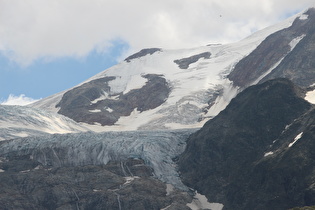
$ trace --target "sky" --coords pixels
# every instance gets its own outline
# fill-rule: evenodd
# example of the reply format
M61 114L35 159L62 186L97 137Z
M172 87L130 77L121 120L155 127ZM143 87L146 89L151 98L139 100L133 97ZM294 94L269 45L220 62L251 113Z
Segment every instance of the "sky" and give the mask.
M41 99L72 87L84 81L90 77L122 61L125 57L142 49L154 47L169 49L178 49L202 46L213 43L229 43L238 41L261 29L279 22L295 14L315 5L315 0L173 0L52 0L0 0L0 103L25 105L35 100Z

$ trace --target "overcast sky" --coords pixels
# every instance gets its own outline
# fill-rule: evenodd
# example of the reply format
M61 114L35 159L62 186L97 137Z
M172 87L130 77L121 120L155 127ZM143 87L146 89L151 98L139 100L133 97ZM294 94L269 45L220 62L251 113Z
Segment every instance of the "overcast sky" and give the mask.
M143 48L156 47L171 49L195 47L212 43L225 43L234 42L244 38L254 32L283 20L314 5L314 0L173 0L35 0L0 0L0 101L4 101L12 94L9 100L17 98L31 100L45 97L71 87L115 64L126 56Z

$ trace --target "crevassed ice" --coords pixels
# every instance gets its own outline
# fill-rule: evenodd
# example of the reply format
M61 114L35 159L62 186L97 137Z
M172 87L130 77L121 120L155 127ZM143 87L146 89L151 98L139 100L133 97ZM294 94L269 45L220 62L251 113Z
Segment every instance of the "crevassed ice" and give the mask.
M91 132L71 134L57 134L33 137L22 138L4 142L1 142L0 151L0 155L4 155L8 153L16 153L16 155L28 155L45 165L52 166L74 166L95 164L93 165L105 164L112 160L120 161L129 158L139 158L144 160L147 165L153 168L155 176L162 181L171 184L180 189L185 190L188 188L181 182L173 159L182 153L186 146L186 140L190 134L196 131L196 129L188 129L186 130L156 131L141 131L119 132L113 132L97 133Z

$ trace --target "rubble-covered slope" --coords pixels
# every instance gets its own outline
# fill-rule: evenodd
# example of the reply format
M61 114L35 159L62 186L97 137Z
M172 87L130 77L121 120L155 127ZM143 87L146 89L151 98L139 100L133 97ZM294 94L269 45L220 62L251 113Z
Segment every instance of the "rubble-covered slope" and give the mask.
M1 209L14 209L33 210L38 209L42 210L47 209L131 209L139 210L152 209L158 210L168 207L171 209L189 209L186 204L192 202L192 197L187 193L171 187L151 176L152 169L144 165L143 160L134 159L130 159L123 161L112 161L105 165L93 165L77 166L59 167L51 168L27 157L13 157L5 159L1 159L0 166L6 170L0 173L0 201Z

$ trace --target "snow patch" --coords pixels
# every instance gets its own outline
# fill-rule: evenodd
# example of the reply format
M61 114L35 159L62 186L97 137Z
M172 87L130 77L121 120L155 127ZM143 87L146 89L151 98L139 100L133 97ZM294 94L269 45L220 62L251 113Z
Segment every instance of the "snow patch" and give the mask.
M108 107L106 109L104 109L110 113L112 113L114 110Z
M295 48L298 43L307 35L304 34L300 36L293 39L289 44L291 48L291 51Z
M98 98L97 98L90 102L92 104L90 105L95 104L98 102L106 99L113 100L117 100L119 99L119 95L114 95L112 96L105 92L103 92L103 94Z
M110 94L114 95L117 94L124 92L124 91L126 88L128 82L130 78L129 76L116 76L116 78L115 79L108 82L108 84L110 87Z
M6 172L2 169L0 169L0 173Z
M300 133L295 137L293 142L289 144L288 148L289 147L291 147L302 137L303 133L302 131L301 133Z
M290 124L285 126L285 130L286 130L292 125Z
M126 181L125 182L123 185L125 185L129 184L136 179L137 179L141 178L137 176L127 176L129 177L124 177Z
M91 101L91 104L95 104L100 101L107 99L108 95L104 92L104 94L100 96L101 97L94 99L96 100Z
M309 16L307 14L303 14L298 18L301 20L307 20Z
M265 152L264 157L265 157L269 156L275 153L271 151L266 153Z
M193 210L207 209L216 210L222 210L224 205L219 203L209 203L205 195L199 194L196 190L194 198L192 202L185 205L187 206Z
M92 113L96 113L103 112L99 109L95 109L94 110L90 110L88 111Z
M315 104L315 90L314 90L307 92L305 98L304 99L308 101L310 103Z
M42 167L39 165L35 167L34 170L38 170Z

